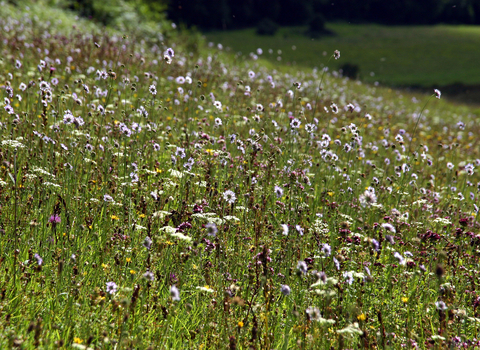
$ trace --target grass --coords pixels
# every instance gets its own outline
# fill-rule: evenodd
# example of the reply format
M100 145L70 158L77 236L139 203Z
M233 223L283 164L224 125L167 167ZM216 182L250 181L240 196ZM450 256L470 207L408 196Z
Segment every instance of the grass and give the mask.
M171 42L144 40L84 27L79 21L74 35L48 35L46 19L20 24L11 16L0 18L1 85L0 140L0 348L45 349L320 349L478 346L478 233L478 209L480 152L475 142L479 131L477 110L438 99L372 86L319 71L271 67L214 49L195 46L178 33L170 34ZM21 6L15 9L23 19L33 17L32 12ZM175 51L170 64L163 58L170 47Z
M480 54L480 27L472 26L449 26L445 25L429 26L386 26L371 24L361 24L331 23L326 26L337 35L312 40L303 34L305 27L281 28L274 37L256 35L254 29L248 29L224 32L212 32L205 34L208 41L219 43L232 48L234 52L242 52L245 56L252 52L256 53L257 48L262 48L264 52L262 57L272 62L276 62L278 57L282 57L282 62L304 67L321 67L325 62L325 53L341 50L343 59L330 65L336 69L346 62L358 65L360 69L360 77L362 81L373 83L377 81L385 85L398 86L419 86L423 87L442 86L458 83L469 85L479 85L480 68L476 62ZM269 54L268 49L272 49L275 53ZM276 54L278 50L282 51L281 55Z

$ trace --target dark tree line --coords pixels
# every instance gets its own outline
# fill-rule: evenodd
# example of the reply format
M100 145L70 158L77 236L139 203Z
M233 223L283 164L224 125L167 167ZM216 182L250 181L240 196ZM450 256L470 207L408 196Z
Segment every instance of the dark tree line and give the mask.
M354 23L371 22L385 24L433 24L437 23L474 24L480 24L480 0L302 0L169 0L168 13L169 18L176 22L205 29L233 29L257 25L258 23L267 19L281 25L300 25L307 24L313 18L320 15L328 20L342 20Z

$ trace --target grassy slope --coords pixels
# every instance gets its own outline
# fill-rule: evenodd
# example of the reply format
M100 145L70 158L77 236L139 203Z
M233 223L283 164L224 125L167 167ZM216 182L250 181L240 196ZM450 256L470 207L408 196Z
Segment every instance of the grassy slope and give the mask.
M432 26L392 27L377 25L357 25L332 23L327 26L338 35L313 40L302 35L303 28L282 28L274 37L256 36L253 28L229 32L214 32L206 34L207 40L221 43L245 54L253 52L259 47L264 50L264 54L267 58L276 62L278 49L282 50L282 62L295 62L298 66L319 67L324 61L323 52L333 52L336 48L342 52L342 61L334 62L330 65L338 68L341 64L348 62L359 65L362 80L368 82L378 81L390 85L417 85L429 87L435 85L446 85L455 83L480 84L480 67L477 60L480 55L480 27L466 26ZM270 47L275 51L273 55L267 54ZM292 46L296 46L296 50L292 50ZM371 71L376 76L370 76Z
M5 322L0 327L0 349L21 346L25 349L65 347L109 349L147 348L196 349L245 348L299 348L297 340L302 340L305 348L360 348L361 343L352 325L368 331L363 341L369 346L387 341L396 349L410 336L422 346L440 332L447 340L437 340L439 348L446 348L451 337L459 334L463 340L478 336L475 320L459 321L458 317L437 312L435 302L442 299L450 310L474 317L473 295L465 292L476 285L456 270L476 270L479 254L466 235L454 240L452 233L459 218L471 214L473 200L467 195L475 186L466 185L463 165L480 157L474 145L478 129L471 108L456 106L443 100L431 99L416 130L417 114L427 100L420 97L421 103L411 103L412 95L393 90L373 87L326 75L317 110L298 112L307 101L314 101L320 75L290 67L288 76L256 62L237 59L214 50L202 51L202 64L182 46L177 44L172 65L153 64L163 51L152 54L149 46L127 40L114 42L101 37L101 48L95 48L89 35L72 37L61 45L55 38L41 39L42 29L25 35L37 38L35 48L21 50L24 55L22 70L13 68L19 52L11 45L0 45L3 57L0 81L12 80L12 86L24 99L11 101L20 119L13 125L2 104L0 141L18 139L26 146L14 154L13 147L2 145L0 175L1 228L5 230L0 242L2 292L0 306ZM21 92L18 87L22 81L51 79L36 68L48 46L52 59L58 57L62 63L57 66L58 86L52 86L53 101L45 111L36 99L38 87ZM374 253L366 239L379 237L373 222L384 222L392 207L410 215L410 225L391 218L398 230L396 246L384 245L382 255ZM380 140L385 138L400 151L401 143L394 138L404 128L407 147L427 144L433 168L405 153L398 160L393 149L382 146ZM207 237L204 218L191 219L191 205L209 201L205 209L218 220L232 214L242 221L220 224L217 238ZM355 148L348 153L332 142L327 147L340 156L336 164L323 160L316 145L324 132ZM297 261L312 257L311 268L326 272L330 282L313 293L314 274L295 276ZM382 182L375 187L381 207L368 209L358 205L358 198L377 176ZM270 249L275 274L247 265L256 262L263 246ZM184 233L193 241L182 241L164 230L167 225L174 227L184 220L195 226ZM87 68L104 69L102 59L112 64L118 79L98 80ZM396 266L393 249L403 254L408 248L414 255L414 267ZM320 307L323 316L336 324L312 322L304 314L309 306ZM142 124L142 131L130 139L121 133L118 122ZM350 286L342 274L351 270L365 274L362 264L369 263L372 279L357 277ZM66 108L85 119L85 126L65 125L61 120ZM445 275L439 279L433 273L446 248L456 258L445 260ZM364 237L361 244L350 244L338 233L340 228L350 227L350 236ZM288 110L303 121L297 137L291 133ZM394 168L407 162L418 178L415 186L406 184L413 178ZM238 206L226 206L222 195L225 189L235 190ZM441 235L442 241L418 240L428 227ZM319 118L318 131L311 137L303 126L315 116ZM319 258L319 242L332 244L331 258ZM14 235L14 199L18 191L18 244ZM351 122L357 124L364 146L352 142ZM234 132L247 148L244 155L227 137ZM266 107L257 122L248 108L258 103ZM303 82L294 100L285 95L295 81ZM75 68L65 68L66 56L81 46L82 51L73 55ZM447 228L433 221L432 206L439 218L451 217ZM193 84L177 84L173 78L191 73ZM54 228L46 223L55 210L63 220ZM181 300L173 301L168 290L174 284L181 290ZM189 156L195 160L192 176L182 172ZM336 116L323 111L333 100L341 110ZM117 293L106 294L106 283L114 280L119 286ZM94 85L109 91L108 98L95 98ZM287 284L293 289L289 298L280 294L280 284ZM102 116L91 104L105 104L110 113ZM221 247L208 254L204 237ZM212 92L224 108L217 111L208 96ZM249 138L261 143L263 151L253 153ZM186 103L177 87L194 91ZM147 119L134 111L142 104L150 112ZM150 251L142 246L147 233L154 240ZM176 146L187 147L187 157L176 157ZM54 175L33 176L36 165ZM252 97L245 95L239 80L252 87ZM286 193L279 199L272 192L277 183ZM149 94L149 85L158 82L156 100ZM361 112L345 112L344 107L351 101ZM290 224L289 237L281 234L280 223ZM333 267L332 255L342 260L341 271ZM33 130L56 140L54 144L34 135ZM136 162L139 182L129 182ZM305 183L304 168L310 168L311 187ZM268 105L282 99L285 107L278 110ZM457 298L449 297L450 290L445 281L456 287ZM155 274L154 282L141 277L148 270ZM467 125L465 132L454 125L461 118ZM72 99L73 90L83 99L79 106ZM18 188L9 180L16 167ZM306 230L304 237L296 234L296 223ZM455 170L445 172L447 161L455 162ZM470 220L466 229L478 232L478 226ZM104 202L103 194L112 195L116 203ZM274 76L275 89L266 82L268 74ZM214 116L223 120L223 127L214 127ZM214 139L227 142L206 143L203 134ZM465 194L465 201L455 200L458 190ZM435 202L431 191L440 191L441 199ZM420 273L419 264L425 264L430 274ZM85 95L79 79L92 90ZM43 258L43 265L38 267L35 252ZM428 196L420 194L418 187L428 188ZM255 80L247 77L250 69L257 73ZM150 192L158 190L159 200L153 200ZM314 228L316 224L328 227L328 232ZM477 172L469 179L476 184L479 180ZM373 114L373 121L366 120L364 112ZM154 152L153 143L159 143L161 151ZM87 152L86 145L95 146L95 152ZM392 160L391 167L383 164L386 157ZM225 271L238 281L227 281ZM381 330L386 329L388 339L381 338ZM281 204L297 209L283 211ZM240 298L229 298L227 290ZM383 322L375 316L383 311ZM70 15L64 25L75 21ZM445 183L459 188L453 192ZM46 182L58 182L58 189ZM456 256L456 250L470 255ZM172 170L185 176L177 178ZM53 17L47 10L42 16ZM125 43L125 50L115 51ZM201 94L208 98L195 100Z

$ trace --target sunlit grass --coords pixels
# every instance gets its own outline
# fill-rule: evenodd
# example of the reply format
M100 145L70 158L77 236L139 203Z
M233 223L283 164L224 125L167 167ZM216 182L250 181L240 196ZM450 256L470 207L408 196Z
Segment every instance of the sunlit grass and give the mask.
M414 95L343 78L332 68L350 54L346 50L336 62L331 51L317 58L330 70L297 69L240 57L216 48L197 47L180 33L171 33L168 42L155 37L140 38L117 32L94 34L80 22L74 36L51 35L44 17L31 23L33 14L20 6L21 17L1 18L0 126L0 348L47 349L281 349L478 347L478 275L479 237L478 211L480 151L477 146L478 116L471 107L455 105L433 95Z
M312 40L304 35L305 27L281 28L274 37L257 36L254 29L223 32L213 32L205 34L208 40L231 47L234 52L241 51L245 56L261 47L264 51L264 56L275 62L280 55L283 63L294 63L299 66L320 67L323 63L324 52L331 52L337 48L343 53L342 61L334 62L331 66L337 68L347 61L359 66L361 79L366 82L378 82L389 85L404 86L421 86L446 85L455 83L472 84L479 84L480 69L477 63L477 58L480 54L480 43L479 28L474 26L449 26L445 25L429 26L387 26L368 24L348 24L331 23L326 26L337 35ZM268 49L273 49L275 53L268 55ZM282 51L281 55L276 54L278 50ZM292 50L293 45L296 49Z

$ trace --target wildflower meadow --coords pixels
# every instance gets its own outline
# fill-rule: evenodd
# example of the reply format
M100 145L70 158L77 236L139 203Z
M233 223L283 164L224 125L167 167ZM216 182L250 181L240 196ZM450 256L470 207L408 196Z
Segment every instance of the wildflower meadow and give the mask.
M339 50L320 57L315 70L262 64L263 47L244 59L216 43L210 46L169 24L164 31L149 35L99 27L70 13L45 17L37 7L1 5L10 15L0 16L0 294L0 349L41 349L448 349L480 347L479 223L480 161L478 109L448 102L438 89L429 95L411 94L347 79L328 65L343 57Z

